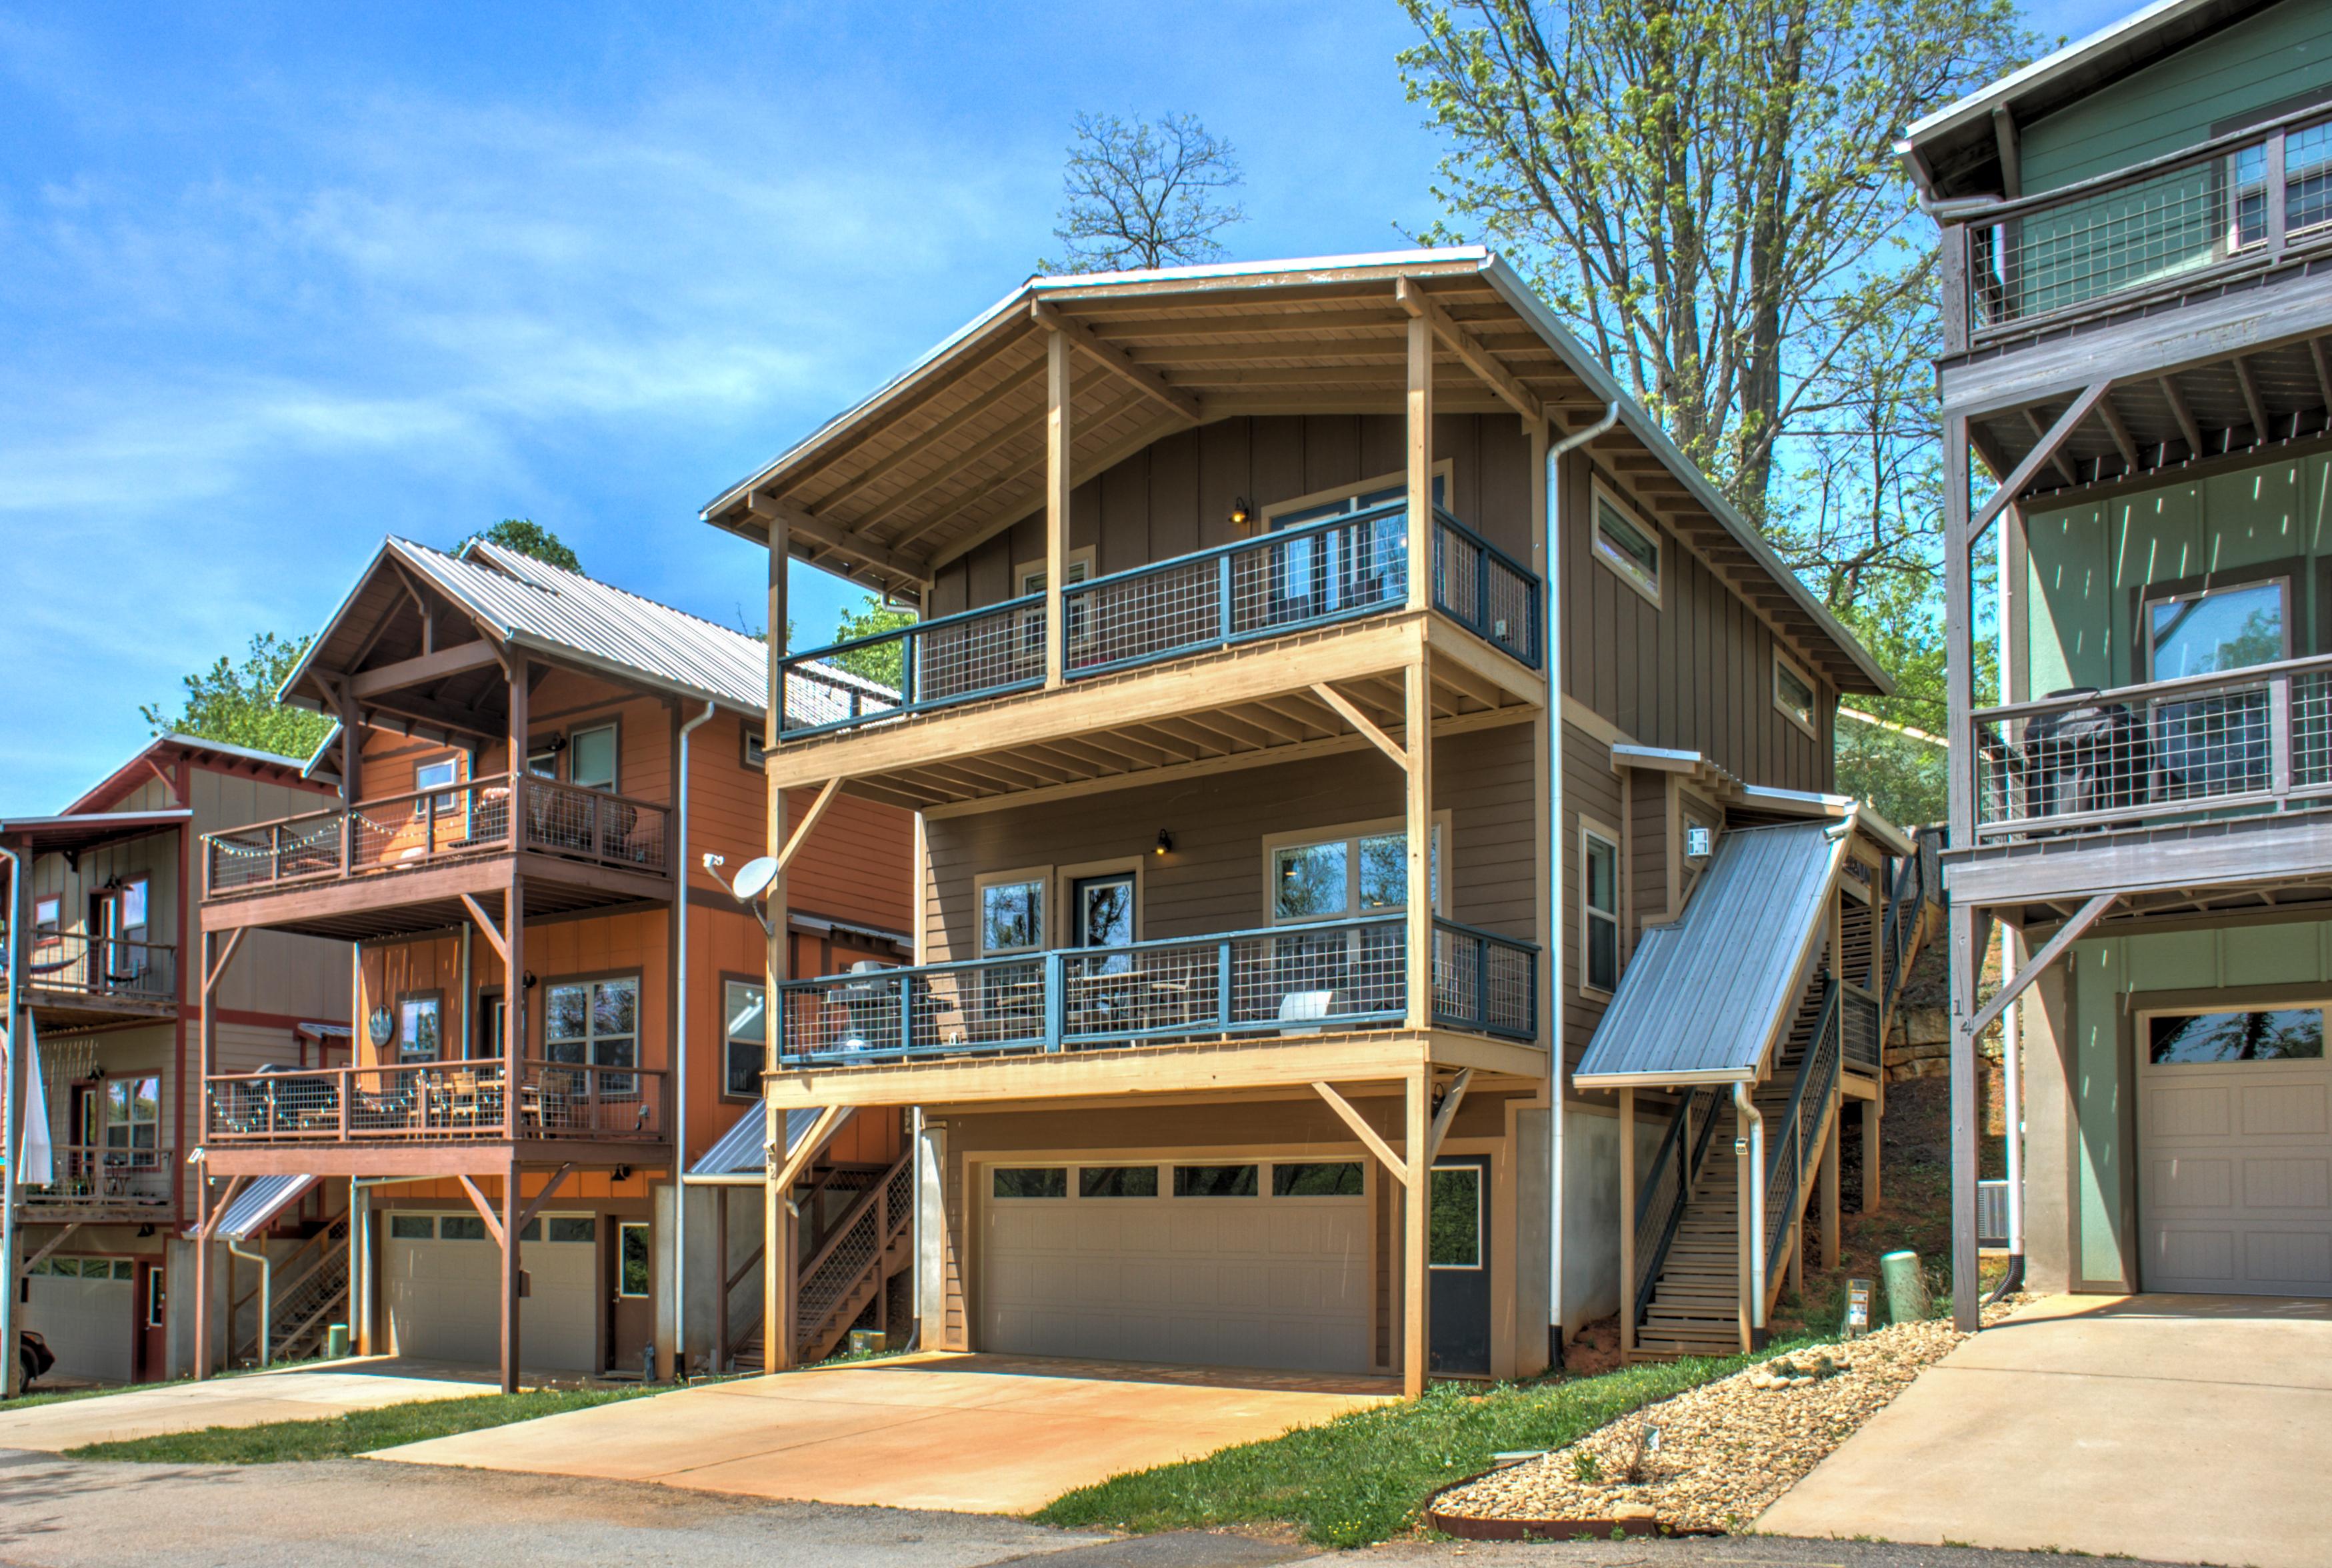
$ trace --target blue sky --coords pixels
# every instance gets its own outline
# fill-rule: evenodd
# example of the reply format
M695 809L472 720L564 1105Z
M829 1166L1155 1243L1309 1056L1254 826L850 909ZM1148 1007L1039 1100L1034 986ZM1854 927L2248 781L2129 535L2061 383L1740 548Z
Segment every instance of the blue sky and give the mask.
M1436 151L1391 63L1409 32L1392 0L1158 5L1143 0L1018 5L569 4L555 7L78 5L0 7L0 526L10 589L0 636L0 810L54 809L144 741L141 701L176 710L179 677L264 631L316 627L386 532L444 545L502 516L528 515L563 535L594 574L715 618L759 626L757 553L698 521L696 508L1006 292L1049 249L1063 146L1075 111L1195 112L1241 151L1251 220L1230 235L1240 255L1382 249L1434 215L1428 188ZM804 638L823 635L853 590L798 567L796 619ZM2044 33L2084 33L2124 10L2122 0L2053 0L2031 14Z

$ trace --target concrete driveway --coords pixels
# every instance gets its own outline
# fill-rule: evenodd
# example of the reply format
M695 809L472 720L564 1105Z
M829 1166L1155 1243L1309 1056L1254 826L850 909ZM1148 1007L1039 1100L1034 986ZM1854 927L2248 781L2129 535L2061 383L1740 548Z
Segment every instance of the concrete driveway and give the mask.
M467 1397L497 1391L499 1375L491 1369L454 1368L390 1358L365 1358L193 1382L152 1385L20 1410L0 1409L0 1448L61 1451L91 1443L126 1439L219 1426L243 1427L283 1420L323 1419L355 1410L416 1401Z
M2068 1551L2277 1568L2320 1568L2332 1531L2326 1455L2332 1454L2332 1301L2224 1296L2050 1297L1968 1342L1928 1372L1756 1522L1767 1533Z
M1398 1385L1386 1381L982 1355L928 1354L712 1384L384 1450L372 1458L571 1477L654 1482L764 1498L993 1513L1024 1514L1079 1486L1331 1419L1398 1396Z

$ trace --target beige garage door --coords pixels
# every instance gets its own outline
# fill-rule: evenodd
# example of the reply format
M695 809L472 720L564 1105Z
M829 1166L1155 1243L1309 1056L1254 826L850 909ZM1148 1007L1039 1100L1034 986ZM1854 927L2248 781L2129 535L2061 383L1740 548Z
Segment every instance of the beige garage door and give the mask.
M989 1166L981 1171L983 1211L980 1348L994 1352L1180 1363L1348 1372L1368 1372L1373 1347L1367 1175L1360 1163L1256 1161L1206 1164Z
M2153 1291L2332 1296L2332 1074L2323 1056L2324 1012L2318 1006L2285 1006L2248 1009L2141 1013L2139 1020L2141 1288Z
M23 1326L41 1334L58 1362L50 1374L128 1383L134 1376L135 1266L127 1260L52 1257L34 1267L26 1282Z
M427 1360L492 1365L500 1360L499 1254L474 1212L433 1214L390 1212L385 1262L385 1304L395 1354ZM530 1294L521 1303L521 1361L525 1367L577 1372L601 1371L596 1299L599 1277L598 1221L589 1216L547 1216L530 1222L521 1246L521 1265L529 1272Z

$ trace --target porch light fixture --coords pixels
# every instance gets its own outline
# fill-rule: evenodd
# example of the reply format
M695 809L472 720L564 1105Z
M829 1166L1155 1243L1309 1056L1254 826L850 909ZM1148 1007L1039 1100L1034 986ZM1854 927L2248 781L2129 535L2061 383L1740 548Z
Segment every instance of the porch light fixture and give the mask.
M1171 853L1174 846L1172 837L1169 830L1161 827L1158 833L1153 851L1156 856L1162 857Z
M1250 509L1245 497L1235 499L1228 515L1228 521L1233 527L1243 529L1248 524L1250 518Z

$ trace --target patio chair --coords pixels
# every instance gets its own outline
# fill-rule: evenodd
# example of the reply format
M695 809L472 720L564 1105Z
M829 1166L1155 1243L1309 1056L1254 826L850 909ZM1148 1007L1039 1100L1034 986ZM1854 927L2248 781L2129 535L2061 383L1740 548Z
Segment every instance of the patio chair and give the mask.
M1333 990L1292 990L1283 997L1277 1017L1283 1034L1303 1034L1322 1032L1325 1028L1335 994Z

